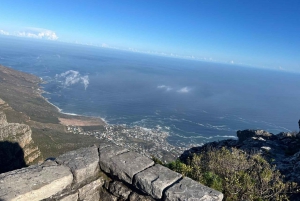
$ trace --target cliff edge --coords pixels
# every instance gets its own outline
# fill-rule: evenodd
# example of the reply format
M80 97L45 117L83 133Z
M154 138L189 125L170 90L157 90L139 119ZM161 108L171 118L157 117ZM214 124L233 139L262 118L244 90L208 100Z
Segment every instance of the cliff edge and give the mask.
M17 123L8 123L6 117L5 111L13 112L13 110L7 103L0 99L0 142L1 144L0 151L2 154L0 161L2 161L0 165L2 172L20 168L26 164L30 164L38 162L43 160L42 155L38 147L35 143L32 138L32 131L28 125Z

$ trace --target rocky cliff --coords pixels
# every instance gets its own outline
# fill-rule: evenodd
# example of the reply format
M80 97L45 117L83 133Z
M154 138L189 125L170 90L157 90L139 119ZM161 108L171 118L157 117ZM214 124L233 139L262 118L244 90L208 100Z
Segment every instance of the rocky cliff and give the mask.
M0 174L0 200L4 201L9 200L30 201L41 200L52 200L75 201L79 200L100 201L119 201L123 200L138 201L147 200L151 201L158 200L168 200L221 201L223 198L223 194L205 186L187 177L183 177L178 173L174 172L163 166L156 164L150 159L137 153L112 144L105 143L92 146L93 147L84 148L66 153L52 160L48 160L39 165L34 165L29 167Z
M0 99L0 154L2 155L0 161L1 170L5 171L14 169L19 168L26 164L30 164L38 161L42 159L41 153L38 147L34 142L32 138L32 132L29 126L24 124L16 123L8 123L7 121L5 111L12 111L12 109L7 103Z

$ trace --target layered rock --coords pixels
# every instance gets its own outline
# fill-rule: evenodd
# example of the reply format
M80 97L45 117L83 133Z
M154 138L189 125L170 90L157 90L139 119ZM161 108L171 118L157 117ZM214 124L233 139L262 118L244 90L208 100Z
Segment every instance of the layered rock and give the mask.
M5 111L11 108L4 101L0 99L0 151L4 156L0 159L1 165L2 172L7 171L18 168L20 168L23 166L21 164L36 162L41 159L41 152L35 144L31 136L32 132L29 126L24 124L14 123L8 123L6 119ZM19 161L24 159L24 163ZM5 159L2 158L5 156Z
M240 142L242 142L247 139L253 137L261 137L268 138L274 135L272 135L272 134L266 131L262 130L252 130L249 129L245 130L241 130L243 131L239 130L237 132L237 136Z

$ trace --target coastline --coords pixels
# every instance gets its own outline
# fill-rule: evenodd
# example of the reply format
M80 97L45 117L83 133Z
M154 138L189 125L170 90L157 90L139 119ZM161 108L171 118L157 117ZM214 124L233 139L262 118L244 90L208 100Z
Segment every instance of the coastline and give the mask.
M104 118L98 117L86 116L73 113L64 113L61 108L50 102L47 98L42 95L44 93L50 93L40 89L43 87L39 85L38 89L40 97L48 104L54 107L54 108L58 113L57 117L60 125L66 126L67 133L72 133L76 135L83 135L92 136L96 139L101 140L108 141L118 145L140 153L150 158L155 157L165 162L170 162L174 160L179 157L182 152L190 148L190 146L176 146L169 143L166 139L170 136L169 132L164 131L158 128L147 128L139 126L132 126L124 124L110 124L106 122Z
M60 124L67 126L71 125L74 126L101 126L108 125L104 118L99 117L95 117L80 115L79 114L62 112L62 109L57 106L49 101L46 97L43 96L43 93L50 93L40 89L43 87L39 85L42 83L39 83L38 90L37 88L40 97L44 100L50 105L54 107L61 116L59 117L57 117L60 122ZM41 77L40 79L42 81L43 81Z

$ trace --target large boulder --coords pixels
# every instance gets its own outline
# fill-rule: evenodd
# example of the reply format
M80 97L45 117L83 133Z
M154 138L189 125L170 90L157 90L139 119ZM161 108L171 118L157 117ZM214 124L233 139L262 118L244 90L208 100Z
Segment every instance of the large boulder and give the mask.
M134 180L134 185L139 189L145 193L146 193L157 199L161 199L163 194L163 191L169 186L173 184L177 181L183 176L178 173L173 171L161 165L157 164L156 165L145 170L135 175Z
M119 179L124 181L128 183L128 184L132 184L132 182L134 175L154 165L154 162L150 159L146 157L135 152L128 152L112 157L109 162L108 165L111 174L118 177Z
M99 159L98 150L97 146L93 146L91 147L83 148L73 151L68 152L58 157L55 161L59 164L69 167L73 174L75 183L79 185L88 179L94 179L98 176L100 168L99 167Z
M247 139L249 138L256 137L269 138L273 136L274 135L266 131L262 130L252 130L248 129L246 130L238 130L237 132L237 136L240 142L242 142Z

